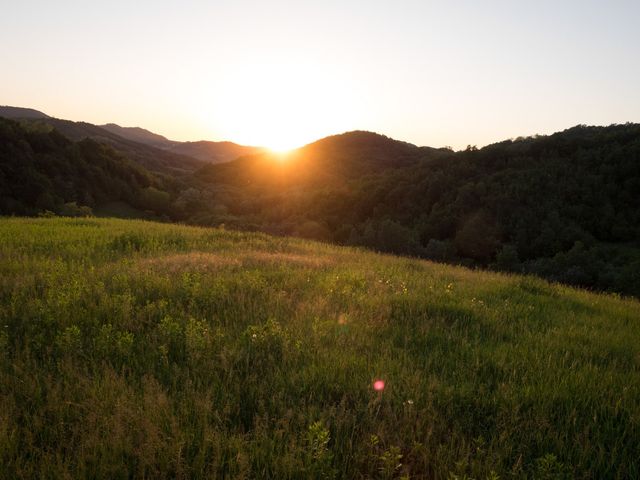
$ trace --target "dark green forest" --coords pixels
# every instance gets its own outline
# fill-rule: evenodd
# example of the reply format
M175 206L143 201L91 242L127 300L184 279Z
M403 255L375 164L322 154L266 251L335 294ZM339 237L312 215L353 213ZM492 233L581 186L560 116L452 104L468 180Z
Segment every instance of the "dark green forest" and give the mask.
M289 234L352 245L361 245L381 251L429 258L434 260L536 274L556 281L640 296L640 125L629 124L606 127L578 126L550 136L522 138L458 152L413 147L372 133L356 132L308 146L281 163L261 157L205 167L195 174L215 187L213 198L208 203L226 214L209 217L211 223L218 221L280 234ZM363 143L383 145L373 151L355 147ZM322 142L342 143L344 148L330 150ZM375 155L375 162L366 161Z
M91 215L95 207L115 202L122 202L143 212L162 214L168 207L172 192L176 190L178 184L170 179L151 172L116 151L112 147L89 138L76 142L70 140L55 129L44 128L38 124L21 124L14 121L0 118L0 215L38 215L55 214L67 216Z
M352 132L323 139L286 155L262 154L242 157L232 162L188 169L170 177L159 171L151 171L125 152L89 139L73 142L55 130L38 128L38 124L0 119L0 210L1 214L34 215L50 212L62 215L90 214L92 209L113 201L123 202L155 218L201 225L224 225L231 228L297 236L475 267L534 274L559 282L640 297L640 125L630 124L597 127L577 126L556 134L508 140L479 149L471 146L462 151L419 147L369 132Z

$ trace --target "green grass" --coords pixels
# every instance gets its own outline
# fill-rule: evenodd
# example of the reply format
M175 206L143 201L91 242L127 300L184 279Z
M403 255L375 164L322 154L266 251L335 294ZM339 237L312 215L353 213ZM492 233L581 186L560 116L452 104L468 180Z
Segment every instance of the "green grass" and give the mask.
M590 293L525 277L482 272L293 239L147 222L91 219L0 219L0 478L388 478L639 478L640 472L640 302ZM387 382L383 393L371 388L377 378Z

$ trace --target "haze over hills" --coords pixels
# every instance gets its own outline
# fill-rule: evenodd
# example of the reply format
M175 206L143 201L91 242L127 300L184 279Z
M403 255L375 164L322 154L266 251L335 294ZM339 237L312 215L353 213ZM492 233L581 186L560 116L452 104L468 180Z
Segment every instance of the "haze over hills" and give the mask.
M112 123L99 126L124 138L165 150L180 155L188 156L209 163L221 163L231 161L241 156L256 154L266 150L260 147L244 146L228 141L221 141L219 142L203 140L182 142L170 140L163 136L138 127L124 127Z
M418 147L412 144L392 139L380 134L364 131L353 131L324 138L285 154L268 152L258 155L250 155L229 163L205 166L194 174L199 178L217 183L250 186L276 185L280 188L287 186L315 185L319 186L373 174L381 174L389 169L406 167L430 156L436 155L442 151L427 147Z
M41 121L57 129L68 138L77 141L88 138L108 143L116 149L149 169L164 173L180 174L192 171L207 163L228 162L240 156L262 152L262 148L238 145L232 142L213 142L209 141L181 142L170 140L163 136L139 127L122 127L113 123L98 126L87 122L76 122L55 118L34 109L4 106L0 108L0 117L18 120Z
M104 125L100 125L100 127L124 138L152 146L158 148L165 149L169 148L179 142L172 141L163 136L139 127L122 127L114 123L109 123Z
M185 155L181 155L158 148L148 144L129 139L93 124L85 122L77 122L55 118L34 110L14 107L4 107L4 117L24 122L29 122L36 128L55 129L71 140L78 141L88 138L110 145L117 151L134 161L154 172L175 175L183 175L195 170L203 165L202 161Z
M211 164L223 163L231 161L243 156L259 154L266 151L263 147L257 147L240 145L229 141L222 141L218 142L202 140L191 142L178 142L168 148L169 151L180 154L189 156Z

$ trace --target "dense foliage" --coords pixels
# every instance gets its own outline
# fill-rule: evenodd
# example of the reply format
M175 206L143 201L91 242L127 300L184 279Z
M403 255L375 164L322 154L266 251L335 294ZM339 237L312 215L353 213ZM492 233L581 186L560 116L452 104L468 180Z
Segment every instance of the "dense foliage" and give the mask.
M386 138L361 132L339 136L342 147L331 150L310 145L284 161L266 157L248 158L220 166L207 166L199 175L216 187L208 205L214 204L224 214L210 219L271 232L297 235L452 262L530 272L574 284L640 295L640 125L629 124L607 127L576 127L550 136L519 139L459 152L412 148Z
M152 172L173 175L181 175L195 170L202 167L205 163L197 159L161 148L158 148L152 144L143 143L126 138L104 128L85 122L77 122L49 117L37 119L16 118L21 124L27 128L45 131L54 129L72 141L80 141L88 138L110 146L123 156Z
M99 207L115 199L160 218L204 225L221 225L282 235L292 235L460 264L536 274L554 280L592 288L640 296L640 125L632 124L597 127L580 126L549 136L522 138L458 152L416 146L368 132L353 132L323 139L287 155L261 154L245 156L232 162L205 166L191 175L192 163L181 167L178 158L165 159L155 148L117 137L117 151L89 139L73 143L51 128L51 120L75 138L96 133L99 127L53 119L16 123L0 119L0 214L33 214L48 210L65 215L86 213L85 207ZM180 171L182 175L163 176L162 171ZM153 166L153 173L142 165Z
M0 478L104 478L443 479L640 478L640 305L638 301L578 290L529 277L482 272L290 238L136 221L93 219L4 219L0 226ZM385 381L383 391L373 389L375 381Z
M137 165L116 152L110 147L90 139L72 142L55 130L40 128L36 125L26 125L0 118L0 214L31 215L48 212L71 216L91 214L92 208L109 202L121 201L144 210L149 210L162 214L169 204L170 194L163 190L171 183Z

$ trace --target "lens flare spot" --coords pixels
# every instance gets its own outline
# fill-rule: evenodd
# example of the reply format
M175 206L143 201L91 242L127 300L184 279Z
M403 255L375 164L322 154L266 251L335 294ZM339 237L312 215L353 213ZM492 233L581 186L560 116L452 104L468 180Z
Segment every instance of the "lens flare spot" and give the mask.
M373 384L373 386L374 390L379 391L380 391L384 390L385 386L385 382L382 380L376 380Z

